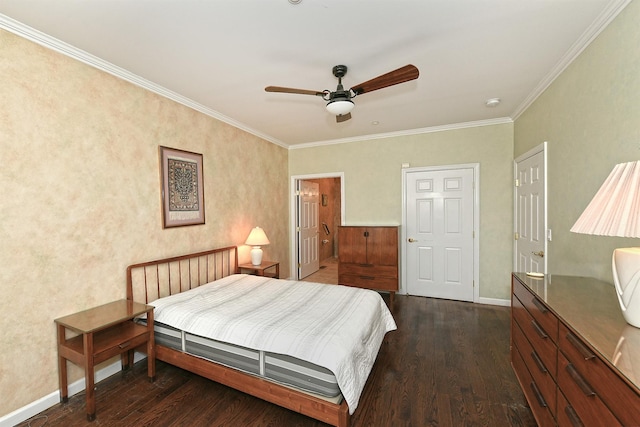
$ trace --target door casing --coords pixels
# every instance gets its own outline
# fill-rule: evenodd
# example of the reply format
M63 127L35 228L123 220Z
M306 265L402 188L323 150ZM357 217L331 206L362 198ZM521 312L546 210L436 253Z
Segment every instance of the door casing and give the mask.
M296 201L297 195L297 184L298 180L305 180L327 178L340 178L340 192L341 202L340 225L345 225L345 185L344 172L330 172L328 173L297 175L292 175L290 181L290 263L289 261L290 269L289 277L298 280L298 270L297 266L298 252L296 231L297 213L297 205Z
M543 143L533 148L515 159L513 168L514 172L514 219L513 230L514 234L513 257L513 270L516 271L519 269L518 264L518 242L515 238L515 233L519 231L518 220L519 219L518 202L518 187L516 187L515 182L518 177L519 172L518 167L519 163L537 154L542 153L542 158L544 171L541 178L543 181L543 196L542 196L544 208L540 218L543 222L537 226L542 230L541 240L543 243L544 256L542 261L543 269L542 273L548 273L548 242L550 239L550 229L548 229L547 206L548 202L547 193L547 143L545 140Z

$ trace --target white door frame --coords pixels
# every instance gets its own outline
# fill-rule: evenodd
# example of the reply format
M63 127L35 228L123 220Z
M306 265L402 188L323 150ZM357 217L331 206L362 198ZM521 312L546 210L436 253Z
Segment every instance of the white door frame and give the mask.
M544 273L548 273L548 245L551 235L551 231L548 227L548 219L547 215L548 209L548 197L547 174L548 165L547 158L547 140L514 159L513 168L514 183L513 190L513 233L517 232L518 228L518 210L517 189L515 182L518 172L517 164L522 161L540 152L543 152L544 176L544 211L543 215L544 241L544 255L543 259ZM517 251L517 245L514 241L513 250L513 269L515 272L518 268Z
M406 207L406 175L410 172L425 172L442 170L461 169L473 169L474 185L473 194L474 214L473 223L474 236L473 243L474 247L473 264L473 269L474 291L473 302L479 302L480 298L479 293L480 284L479 277L479 243L480 239L479 226L479 199L480 177L479 173L480 163L471 163L469 164L445 165L440 166L420 167L408 168L402 169L402 217L401 238L402 242L400 246L401 258L401 277L399 293L406 294L407 286L406 282L407 272L406 254L407 238L407 223L406 218L407 214Z
M310 174L300 175L292 175L290 182L290 264L290 273L289 277L297 280L297 254L298 250L297 245L296 228L297 210L296 212L297 184L296 186L298 180L304 180L328 178L340 178L341 208L341 225L345 225L345 187L344 172L335 172L331 173Z

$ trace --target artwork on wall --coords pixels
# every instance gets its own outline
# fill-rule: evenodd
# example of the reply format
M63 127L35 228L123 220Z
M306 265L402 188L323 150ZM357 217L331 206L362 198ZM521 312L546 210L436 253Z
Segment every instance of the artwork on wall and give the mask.
M203 155L196 153L160 146L160 163L162 187L161 188L162 200L163 228L201 224L205 224L203 174Z

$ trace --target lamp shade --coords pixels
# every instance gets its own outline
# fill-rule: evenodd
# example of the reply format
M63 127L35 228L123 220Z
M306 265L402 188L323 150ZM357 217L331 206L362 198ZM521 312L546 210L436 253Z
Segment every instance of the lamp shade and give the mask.
M606 180L571 229L572 232L595 235L626 237L640 237L640 161L617 164Z
M259 227L254 227L251 231L248 237L245 242L246 245L255 246L260 246L267 245L270 243L263 229Z
M247 245L253 246L251 253L251 258L252 264L257 266L261 264L262 260L263 252L260 246L267 245L270 243L263 229L259 227L254 227L251 231L248 237L245 242L246 246Z
M571 229L572 232L594 235L626 237L640 237L640 161L617 164L606 180ZM618 300L624 318L630 325L640 328L640 275L640 247L615 249L612 258L612 267L614 283Z
M352 101L344 99L336 99L328 103L326 107L329 112L335 115L343 115L351 112L354 107L354 103Z

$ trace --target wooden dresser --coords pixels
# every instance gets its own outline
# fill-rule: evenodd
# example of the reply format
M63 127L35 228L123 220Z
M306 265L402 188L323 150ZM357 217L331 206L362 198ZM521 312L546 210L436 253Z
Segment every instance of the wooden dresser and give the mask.
M338 283L340 284L390 292L390 303L393 303L394 293L398 291L399 285L398 265L399 235L397 226L340 226L338 232Z
M532 278L523 273L513 273L512 279L511 362L514 370L539 426L640 426L640 329L627 324L622 317L613 285L592 278L548 275L541 279Z

